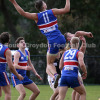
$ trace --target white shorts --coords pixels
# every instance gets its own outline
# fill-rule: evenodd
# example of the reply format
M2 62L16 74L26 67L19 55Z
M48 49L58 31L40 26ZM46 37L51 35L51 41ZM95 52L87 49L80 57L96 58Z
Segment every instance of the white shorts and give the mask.
M53 78L48 75L48 82L50 86L50 88L54 91L55 90L54 86L54 82ZM60 84L61 77L58 82L58 87Z

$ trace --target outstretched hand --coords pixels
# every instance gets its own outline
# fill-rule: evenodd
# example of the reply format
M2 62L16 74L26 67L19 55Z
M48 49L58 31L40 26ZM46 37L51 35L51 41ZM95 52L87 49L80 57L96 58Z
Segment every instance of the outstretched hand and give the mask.
M93 38L93 34L90 32L88 32L87 37Z
M24 78L22 75L18 74L18 78L19 80L23 80Z
M86 79L87 77L87 73L83 73L82 75L82 79Z
M36 77L40 79L41 81L42 79L39 74L36 74Z

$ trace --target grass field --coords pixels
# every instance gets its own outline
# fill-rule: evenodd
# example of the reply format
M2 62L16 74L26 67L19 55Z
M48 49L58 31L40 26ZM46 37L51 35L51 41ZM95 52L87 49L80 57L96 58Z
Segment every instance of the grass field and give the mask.
M88 86L84 86L86 87L87 95L87 100L98 100L99 97L100 99L100 85L86 85ZM50 85L38 85L38 86L40 90L40 94L37 98L36 100L49 100L49 99L53 92L49 86ZM11 86L12 94L12 100L17 100L17 99L19 95L19 94L16 90L16 89ZM65 100L71 100L71 96L72 90L70 87L69 89L66 96ZM24 100L29 100L29 96L31 95L31 91L30 91L26 89L26 96ZM4 100L4 92L2 96L0 99L0 100Z

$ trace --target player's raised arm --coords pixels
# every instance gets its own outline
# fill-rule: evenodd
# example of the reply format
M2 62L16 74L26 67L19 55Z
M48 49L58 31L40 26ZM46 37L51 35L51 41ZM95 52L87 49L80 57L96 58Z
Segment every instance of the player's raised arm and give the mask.
M81 35L80 39L82 42L82 44L79 50L85 54L86 48L86 39L82 36Z
M33 19L33 20L37 21L37 14L36 13L32 13L26 12L21 8L15 0L9 0L14 6L20 15L21 15L29 19Z
M64 8L58 9L52 9L55 16L56 15L64 14L70 11L70 0L66 0L66 3Z
M93 34L90 32L81 31L77 31L75 34L75 37L83 36L87 36L88 37L93 38Z

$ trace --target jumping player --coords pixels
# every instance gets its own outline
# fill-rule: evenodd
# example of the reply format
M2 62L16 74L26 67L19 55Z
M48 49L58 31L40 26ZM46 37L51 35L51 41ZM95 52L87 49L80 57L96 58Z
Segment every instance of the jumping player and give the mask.
M66 93L68 89L68 87L71 87L72 88L80 94L80 100L86 100L86 92L84 87L83 86L81 81L79 80L78 79L78 64L79 64L81 69L83 72L82 78L83 76L84 80L87 76L87 72L86 67L84 63L84 54L78 50L79 44L79 38L77 37L73 37L71 40L71 49L66 51L65 52L62 57L60 61L60 69L62 69L61 79L59 91L59 99L57 100L64 100L64 99L66 95Z
M6 68L6 67L8 63L8 66L11 72L16 75L19 80L23 80L23 77L19 74L17 73L13 65L12 60L11 52L9 48L8 49L9 37L9 33L7 32L3 32L2 34L1 32L0 39L0 43L1 41L0 46L0 97L2 94L2 89L4 91L5 95L5 100L11 100L11 94L10 81L7 75Z
M18 39L17 37L16 43L19 49L19 50L16 51L14 55L14 64L17 72L23 76L24 78L25 79L21 81L15 76L17 75L12 74L12 81L13 85L20 94L20 97L19 95L18 100L24 100L24 99L26 95L26 93L24 87L32 91L33 92L29 99L30 100L35 100L37 96L38 96L40 92L36 84L26 76L26 70L32 70L36 77L37 76L41 81L42 79L36 71L32 63L31 64L30 55L29 51L25 50L26 46L25 41L23 37L19 37Z
M59 29L58 28L57 19L56 15L59 15L64 14L70 11L70 0L66 0L66 3L64 8L58 9L53 9L47 10L47 6L45 2L41 0L37 0L35 4L36 9L41 13L32 13L26 12L17 4L15 0L10 0L18 12L23 16L29 19L30 19L34 20L37 24L37 27L38 25L40 32L41 30L41 33L45 35L48 41L48 45L47 60L47 66L51 73L55 76L57 76L57 73L55 68L53 64L56 58L57 54L59 51L59 49L64 49L64 46L66 42L65 38L64 37L61 33ZM62 44L63 46L63 47L60 47ZM57 45L61 45L59 46Z

